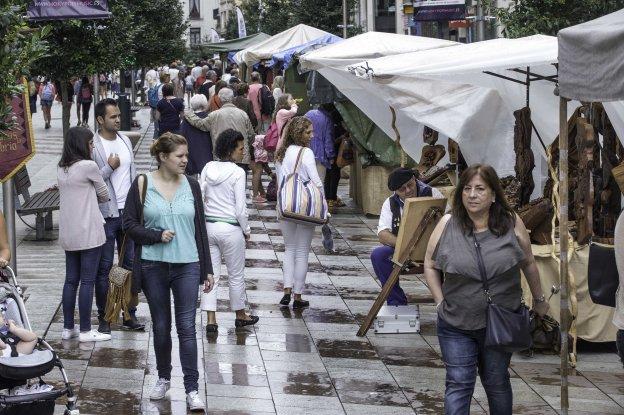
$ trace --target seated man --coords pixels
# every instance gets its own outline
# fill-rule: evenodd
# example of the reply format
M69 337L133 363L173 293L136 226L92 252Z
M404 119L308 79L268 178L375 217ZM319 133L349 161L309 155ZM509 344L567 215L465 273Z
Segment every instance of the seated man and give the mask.
M371 255L372 267L383 286L393 271L393 264L392 259L399 229L405 199L416 197L431 197L440 198L444 197L439 190L433 188L417 179L417 172L408 168L396 168L388 178L388 188L395 193L386 199L382 205L377 232L380 242L383 246L374 249ZM396 306L407 305L406 295L397 282L390 293L386 304Z

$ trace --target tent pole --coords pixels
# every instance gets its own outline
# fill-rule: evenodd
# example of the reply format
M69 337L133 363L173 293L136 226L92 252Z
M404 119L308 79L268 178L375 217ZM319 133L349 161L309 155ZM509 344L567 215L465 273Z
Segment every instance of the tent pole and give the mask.
M568 397L568 335L570 324L570 314L568 298L569 294L568 255L568 140L567 99L560 97L560 118L559 147L559 197L560 201L559 224L560 256L560 280L561 284L560 305L561 339L561 350L560 354L561 360L561 415L567 415L569 406Z

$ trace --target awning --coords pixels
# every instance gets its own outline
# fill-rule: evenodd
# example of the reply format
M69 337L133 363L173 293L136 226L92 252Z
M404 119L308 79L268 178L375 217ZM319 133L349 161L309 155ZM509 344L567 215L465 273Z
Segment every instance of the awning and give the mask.
M255 45L271 37L270 35L261 32L256 34L241 38L229 40L217 43L210 43L198 45L207 53L225 53L235 51L239 51L251 46Z

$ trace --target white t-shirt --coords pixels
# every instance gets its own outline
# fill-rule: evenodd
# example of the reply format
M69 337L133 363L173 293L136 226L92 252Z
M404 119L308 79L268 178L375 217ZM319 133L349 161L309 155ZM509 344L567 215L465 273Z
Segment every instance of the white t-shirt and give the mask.
M105 139L100 136L106 155L106 159L111 154L115 153L119 155L120 161L120 166L113 171L110 178L117 200L118 209L123 209L125 204L126 198L131 186L131 178L130 174L131 162L131 155L130 150L121 138L117 137L113 140L109 140Z
M179 73L179 69L175 68L170 68L169 71L170 79L172 82L178 78Z
M198 66L195 66L191 71L191 75L192 75L194 80L197 80L201 75L202 71L202 67Z
M387 197L382 206L378 224L377 232L378 236L380 232L384 230L392 231L392 214L390 206L390 197ZM437 188L432 188L432 198L445 198ZM403 207L401 204L400 209L400 214L403 215Z

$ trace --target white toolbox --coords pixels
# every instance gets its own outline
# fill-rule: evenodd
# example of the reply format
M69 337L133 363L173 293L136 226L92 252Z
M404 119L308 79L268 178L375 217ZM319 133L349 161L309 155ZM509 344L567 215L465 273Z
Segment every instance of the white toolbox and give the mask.
M374 321L374 332L379 334L404 333L420 333L419 310L418 305L393 306L383 305Z

